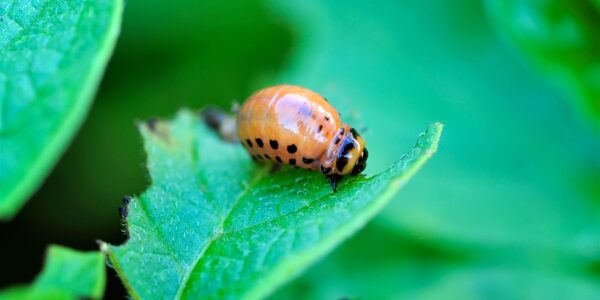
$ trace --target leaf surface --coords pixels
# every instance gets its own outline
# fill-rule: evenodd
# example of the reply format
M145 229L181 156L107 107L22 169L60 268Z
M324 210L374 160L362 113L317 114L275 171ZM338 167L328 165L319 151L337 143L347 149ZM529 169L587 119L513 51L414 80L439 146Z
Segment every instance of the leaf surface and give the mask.
M566 90L577 105L577 107L593 120L595 125L600 129L600 36L597 31L600 26L600 1L592 0L569 1L565 0L540 1L530 0L515 0L507 1L485 0L487 10L498 31L540 69Z
M436 151L442 124L433 124L419 138L415 147L385 171L372 177L358 176L344 179L334 194L322 174L289 168L269 175L269 166L257 167L241 146L222 142L190 111L182 111L172 122L152 122L141 126L152 184L141 196L132 200L128 206L127 225L130 237L126 244L119 246L103 245L104 250L133 297L142 299L257 298L266 295L298 273L360 228L381 209L398 190Z
M0 2L0 147L1 151L0 160L0 219L12 216L38 187L59 158L82 122L91 103L106 64L111 54L119 31L122 9L122 0L79 0L71 1L49 0L25 1L9 0Z
M62 246L53 245L48 248L46 261L42 271L31 285L27 285L16 286L0 292L0 299L4 300L17 299L71 299L92 298L97 299L102 297L106 282L105 263L105 259L103 254L97 251L91 252L82 252L73 250Z

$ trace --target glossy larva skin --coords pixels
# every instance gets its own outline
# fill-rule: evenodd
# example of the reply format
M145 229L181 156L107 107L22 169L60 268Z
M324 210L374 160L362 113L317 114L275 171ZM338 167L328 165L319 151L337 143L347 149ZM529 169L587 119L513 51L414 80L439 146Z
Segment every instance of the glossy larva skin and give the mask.
M339 113L320 95L302 87L290 85L278 85L260 90L248 98L241 108L237 115L237 133L241 143L253 158L259 161L269 160L296 166L303 168L323 172L332 181L332 177L336 176L333 183L335 188L335 183L339 177L351 173L359 173L365 168L367 155L364 140L352 129L348 125L342 124ZM358 161L358 157L362 159L360 168L354 168Z
M251 155L257 159L268 159L305 168L313 170L320 170L320 159L326 151L332 138L342 126L338 113L326 100L316 93L300 87L288 85L278 85L261 90L249 97L242 107L237 116L238 134L240 140Z

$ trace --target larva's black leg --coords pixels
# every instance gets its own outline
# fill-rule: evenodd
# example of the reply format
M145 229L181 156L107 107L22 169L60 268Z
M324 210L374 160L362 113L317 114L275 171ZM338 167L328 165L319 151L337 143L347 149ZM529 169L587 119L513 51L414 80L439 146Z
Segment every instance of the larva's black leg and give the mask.
M330 183L334 193L336 193L337 188L337 184L341 178L343 176L341 176L337 174L333 174L331 175L326 175L327 178L329 182Z
M210 106L210 107L205 108L201 113L202 116L206 124L212 129L216 131L218 131L221 124L225 118L226 116L221 110L215 107Z
M130 196L124 196L122 199L122 206L119 207L119 212L123 220L127 218L128 214L128 206L133 197Z
M206 124L212 129L218 133L222 140L230 142L235 142L238 140L237 133L237 126L235 117L225 113L219 109L215 107L206 107L201 113L202 116Z
M271 174L277 173L278 172L282 170L282 164L274 163L273 163L269 172Z

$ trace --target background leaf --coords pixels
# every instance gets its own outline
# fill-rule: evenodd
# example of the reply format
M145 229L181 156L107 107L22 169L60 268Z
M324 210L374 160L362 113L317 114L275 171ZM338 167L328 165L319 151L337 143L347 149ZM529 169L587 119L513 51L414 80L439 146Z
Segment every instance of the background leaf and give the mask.
M552 277L551 287L569 286L574 282L598 286L600 242L600 145L598 137L573 109L560 82L548 80L502 38L483 0L440 0L433 3L412 0L392 1L375 0L371 5L342 1L173 0L166 7L163 0L128 1L124 14L123 32L90 115L56 168L21 212L10 223L0 223L1 267L12 276L0 276L0 286L28 281L40 269L42 253L48 243L57 242L79 249L97 249L96 238L118 244L123 242L117 209L124 194L139 194L147 187L141 141L133 123L137 120L170 115L182 106L197 108L211 103L229 109L233 100L241 101L255 90L274 83L289 82L308 86L325 94L345 116L370 129L364 135L376 153L369 158L368 175L382 171L410 146L415 134L434 119L445 122L443 150L402 192L403 196L389 203L368 233L371 248L389 247L385 240L393 241L396 255L386 255L385 261L413 262L408 271L395 273L382 263L363 269L368 253L356 251L338 257L338 251L324 258L322 263L345 271L328 273L318 286L301 284L316 281L302 276L297 295L334 290L333 295L358 295L368 299L372 291L392 291L403 282L425 289L445 289L449 298L460 288L471 288L491 268L514 273L519 283ZM109 276L108 298L122 298L125 293L117 276ZM520 285L509 284L501 288L507 295L520 293ZM464 280L453 281L451 289L442 278L459 274ZM528 18L537 11L524 8L521 17ZM440 274L440 280L432 280L430 274ZM398 251L405 246L414 251ZM404 266L390 263L395 268Z
M527 58L569 92L577 106L581 110L595 122L596 129L600 130L600 36L597 31L600 26L600 1L592 0L569 1L565 0L540 1L536 0L514 0L508 1L486 0L486 8L498 30L518 49L524 53Z
M577 121L554 91L520 67L494 36L486 20L482 5L476 1L440 1L434 7L418 1L391 2L387 1L349 6L337 2L299 1L274 2L275 6L295 23L301 37L296 62L279 81L304 84L322 92L336 107L349 108L359 101L364 104L345 114L358 113L373 135L367 137L371 147L380 151L372 157L368 170L380 170L393 159L392 153L405 146L407 137L428 120L443 120L448 123L448 149L432 165L436 171L423 176L407 189L408 196L392 203L392 209L385 209L385 223L440 245L479 247L532 247L564 252L587 259L599 250L594 245L600 245L600 231L597 205L600 193L595 187L600 174L600 142ZM445 13L454 5L464 16ZM436 20L425 27L421 20ZM359 39L370 43L355 43ZM435 190L429 187L435 181ZM468 17L468 24L461 22Z
M145 158L139 133L134 125L137 120L173 115L182 107L201 107L209 103L229 109L233 99L243 99L257 88L257 83L280 68L290 51L291 36L283 21L268 13L262 0L215 1L175 0L164 6L164 0L128 1L124 10L122 32L88 117L55 168L20 213L8 223L0 222L0 244L5 245L0 252L4 258L0 263L11 276L0 276L0 286L23 282L33 277L41 267L43 254L48 243L59 243L78 249L97 249L96 239L119 244L124 242L118 210L123 195L141 193L147 186L147 174L144 164ZM108 298L123 298L126 293L116 275L109 277ZM30 257L18 261L8 257Z
M2 151L0 158L0 219L12 216L37 188L63 152L85 116L114 45L119 30L122 7L122 0L76 1L60 1L56 0L30 1L7 0L0 3L0 147Z
M299 38L294 64L276 81L302 84L320 91L345 115L358 114L372 133L367 139L378 155L372 155L367 171L376 172L388 164L410 133L430 119L443 120L447 124L444 149L430 166L436 171L423 174L403 191L402 198L395 199L376 221L412 241L436 250L425 254L437 264L443 264L446 258L437 252L454 248L462 255L486 254L486 260L470 265L453 264L450 268L479 268L481 264L510 265L519 264L555 278L574 273L584 278L597 279L597 266L600 241L600 219L599 213L600 144L596 136L576 118L555 88L547 84L521 65L514 53L506 49L496 36L486 17L483 2L470 0L425 2L410 1L379 1L349 5L341 1L271 1L275 10L293 23ZM319 289L338 289L340 298L348 286L342 283L358 275L357 271L332 274L336 281L321 281ZM353 282L352 290L369 291L368 286L377 286L386 275L376 276L374 269L372 275ZM348 256L339 259L335 254L327 258L338 265L351 267L362 262L360 258ZM466 272L461 276L473 278L460 281L465 285L478 280L479 272ZM392 282L386 281L390 288L416 274L399 276ZM443 285L449 298L459 290ZM398 254L397 259L414 259L410 254ZM427 264L416 264L417 270L427 270ZM369 294L358 294L359 297L378 298ZM300 279L298 290L307 290ZM374 241L371 247L386 247Z
M576 273L562 274L545 270L533 269L523 265L530 254L524 254L521 262L491 259L487 253L465 253L456 249L439 249L418 240L401 235L378 223L370 223L367 227L337 249L329 257L308 270L299 280L274 294L272 299L339 299L344 297L366 299L507 299L598 299L600 289L594 279Z
M255 298L264 296L289 279L361 227L385 205L389 199L421 166L436 151L441 129L439 124L432 125L419 139L415 148L384 172L368 178L361 176L347 178L342 181L337 193L333 193L322 174L300 170L287 169L276 174L268 175L268 165L257 168L242 147L222 142L205 128L201 120L190 112L182 111L173 122L153 122L140 128L144 138L152 184L144 194L130 202L127 222L130 238L125 245L117 247L104 245L110 260L134 298Z
M90 252L80 252L56 245L52 245L48 249L45 266L42 271L31 285L27 286L16 286L0 292L0 299L60 299L101 298L104 291L106 280L104 255L98 251Z

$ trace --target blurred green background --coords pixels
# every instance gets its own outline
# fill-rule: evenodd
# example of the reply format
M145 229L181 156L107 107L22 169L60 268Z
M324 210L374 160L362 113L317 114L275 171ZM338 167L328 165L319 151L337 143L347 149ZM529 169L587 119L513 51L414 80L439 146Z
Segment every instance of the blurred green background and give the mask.
M13 276L0 279L0 286L28 281L40 270L46 244L55 243L81 249L97 249L96 240L123 243L118 208L124 195L138 194L148 185L141 142L134 122L154 117L170 117L181 107L199 108L210 103L226 108L266 85L285 82L310 87L330 99L348 122L369 128L366 138L371 152L367 174L379 172L412 146L416 134L435 120L447 124L438 154L368 227L272 297L326 299L359 296L367 299L400 297L500 299L543 298L600 298L600 132L595 108L600 102L600 53L595 51L600 41L600 1L479 1L475 0L401 1L201 1L181 0L169 2L150 0L126 2L122 34L90 114L67 152L41 188L12 222L0 224L2 271ZM110 273L107 298L124 296L119 281ZM577 42L559 48L556 38L571 34Z

